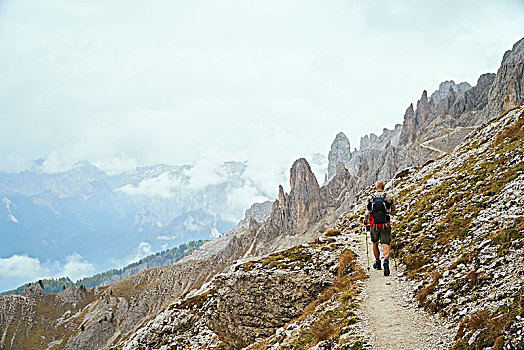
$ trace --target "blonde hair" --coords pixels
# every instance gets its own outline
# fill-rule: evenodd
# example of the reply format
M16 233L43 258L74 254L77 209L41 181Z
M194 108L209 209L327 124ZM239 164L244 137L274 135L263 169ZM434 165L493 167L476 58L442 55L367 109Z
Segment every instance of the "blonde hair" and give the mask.
M378 190L384 190L384 188L385 186L383 181L377 181L375 185L375 188Z

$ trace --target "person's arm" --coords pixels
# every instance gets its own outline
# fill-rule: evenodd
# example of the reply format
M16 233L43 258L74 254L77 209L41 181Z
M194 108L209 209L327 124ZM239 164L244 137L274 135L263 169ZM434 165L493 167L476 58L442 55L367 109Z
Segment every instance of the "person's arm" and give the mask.
M369 215L371 212L371 203L368 197L367 201L365 213L364 219L364 223L366 227L367 228L369 224Z

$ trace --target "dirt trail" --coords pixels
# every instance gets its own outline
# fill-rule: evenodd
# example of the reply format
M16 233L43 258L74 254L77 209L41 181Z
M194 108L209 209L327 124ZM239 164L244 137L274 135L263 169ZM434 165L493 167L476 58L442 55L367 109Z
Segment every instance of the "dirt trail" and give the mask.
M372 264L374 260L372 253L372 248L368 237L370 260L370 268L369 277L364 284L364 288L360 298L361 317L363 321L363 326L372 349L419 349L423 350L434 349L449 349L453 344L454 328L447 324L440 318L429 314L417 307L417 302L413 296L411 282L401 275L400 271L396 271L392 259L390 262L391 276L385 277L382 270L378 271L373 269ZM365 238L364 234L352 235L355 240L355 248L358 253L361 265L367 270L367 263L365 245Z

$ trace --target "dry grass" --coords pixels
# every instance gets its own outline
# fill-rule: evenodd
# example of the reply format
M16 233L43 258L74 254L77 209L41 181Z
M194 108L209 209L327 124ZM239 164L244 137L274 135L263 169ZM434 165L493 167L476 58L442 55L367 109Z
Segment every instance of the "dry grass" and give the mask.
M420 268L426 264L427 262L424 257L420 254L418 253L414 253L416 254L411 254L404 257L403 261L406 266L407 270L411 271L416 270Z
M474 286L477 280L478 276L476 272L476 271L473 270L469 272L468 273L466 276L466 280L467 280L470 287Z
M470 316L469 321L469 326L474 329L479 329L484 328L485 325L491 321L491 314L492 313L487 310L483 309L476 312Z
M429 294L432 293L436 286L438 282L438 281L442 276L441 272L435 271L431 274L432 280L432 281L427 287L420 289L417 293L417 298L419 301L422 306L425 302Z
M336 330L336 328L332 323L330 319L326 319L312 325L310 329L311 332L315 343L326 340L332 337Z
M346 250L341 253L341 254L339 258L339 262L338 275L339 278L345 275L347 275L354 271L357 271L356 258L355 254L351 251L350 250Z
M330 237L339 236L341 233L342 232L338 229L330 229L324 232L325 236Z
M337 298L341 306L334 310L323 312L319 319L313 322L308 330L304 331L289 349L305 349L321 341L329 339L339 332L344 327L348 326L348 319L352 319L351 325L356 322L353 310L356 306L353 302L353 296L358 294L358 286L356 281L366 278L365 271L358 266L356 254L349 250L344 250L339 257L339 267L336 281L321 293L316 300L310 303L305 309L299 320L304 320L309 316L315 313L316 308L326 302L334 298Z
M519 120L514 124L496 137L495 141L496 145L502 143L506 138L509 143L522 139L524 136L524 119L523 117L524 113L523 113L519 116Z

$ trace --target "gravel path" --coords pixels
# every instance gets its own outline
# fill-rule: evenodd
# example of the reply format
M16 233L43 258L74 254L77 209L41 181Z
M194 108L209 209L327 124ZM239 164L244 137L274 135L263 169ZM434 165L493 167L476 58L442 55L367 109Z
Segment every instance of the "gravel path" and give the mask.
M403 277L401 271L396 271L392 260L390 264L391 276L387 277L383 276L383 271L377 271L372 268L373 257L371 243L368 238L370 261L370 270L368 274L369 278L365 281L363 291L360 296L360 316L362 320L362 326L364 333L363 338L368 339L372 349L424 349L449 349L454 343L453 338L457 328L445 322L442 318L429 314L422 309L418 308L416 300L413 296L413 288L410 282ZM367 271L367 264L365 244L365 237L362 233L358 235L352 234L355 244L354 248L358 253L360 262Z

